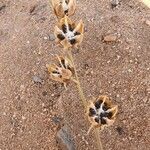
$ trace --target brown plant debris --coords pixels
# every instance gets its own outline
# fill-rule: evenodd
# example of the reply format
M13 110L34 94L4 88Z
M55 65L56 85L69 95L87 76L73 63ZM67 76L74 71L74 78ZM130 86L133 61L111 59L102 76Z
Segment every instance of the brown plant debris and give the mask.
M64 48L65 50L70 48L72 47L76 47L81 44L81 43L83 39L84 25L81 19L80 21L77 25L73 22L66 16L60 20L57 26L55 26L54 35L55 33L56 38L56 42L60 43Z
M59 18L63 18L65 15L70 16L74 14L75 13L76 5L76 0L51 0L52 6L54 10L55 15Z
M96 100L92 101L90 101L90 103L88 107L87 112L89 120L91 123L92 124L90 129L94 127L100 127L102 130L105 126L109 126L113 124L115 120L118 109L119 108L115 105L113 105L111 99L106 96L99 96Z
M77 81L74 78L73 80L74 69L72 65L70 60L68 58L60 56L57 56L58 65L54 64L50 64L45 66L47 67L49 74L50 72L50 75L51 79L59 82L63 83L66 89L66 84L71 80L75 82Z

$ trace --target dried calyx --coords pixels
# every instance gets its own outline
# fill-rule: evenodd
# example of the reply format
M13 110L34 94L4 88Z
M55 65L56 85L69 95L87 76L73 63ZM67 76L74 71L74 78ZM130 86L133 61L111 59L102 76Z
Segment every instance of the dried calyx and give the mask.
M90 129L94 127L100 127L102 130L105 126L109 126L113 124L115 120L116 115L118 110L118 107L117 106L112 104L111 100L106 96L99 96L99 98L93 101L90 101L90 105L88 107L87 114L88 112L88 117L91 123L92 124Z
M74 14L75 13L76 5L76 0L51 0L52 2L52 6L57 17L59 18L63 18L65 15L70 16Z
M55 30L54 33L56 37L56 42L59 42L62 46L63 44L64 49L68 49L72 47L76 47L81 44L81 43L83 39L84 26L82 20L77 24L77 25L73 22L66 16L65 17L61 19L57 26L55 26Z
M72 67L71 61L67 58L60 56L62 57L57 56L58 65L54 64L52 64L46 65L47 69L48 69L48 71L50 74L51 79L59 82L63 83L66 89L66 84L71 80L75 82L76 82L73 78L74 70L73 65Z

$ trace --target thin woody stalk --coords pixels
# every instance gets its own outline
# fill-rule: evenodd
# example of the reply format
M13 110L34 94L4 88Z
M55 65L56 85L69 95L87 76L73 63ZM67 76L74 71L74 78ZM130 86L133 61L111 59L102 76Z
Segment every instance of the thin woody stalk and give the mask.
M83 92L83 88L82 90L81 86L77 72L74 61L71 50L68 50L68 54L71 61L73 65L75 72L75 77L77 82L77 86L79 94L79 96L80 96L85 109L87 108L87 102Z
M87 109L87 101L84 95L83 89L82 89L79 78L77 72L74 61L71 50L68 50L68 53L69 57L72 62L75 72L75 77L77 81L77 87L79 94L80 97L84 106L85 110ZM103 149L100 137L99 132L99 128L95 128L94 130L96 141L97 139L97 144L98 150L103 150Z

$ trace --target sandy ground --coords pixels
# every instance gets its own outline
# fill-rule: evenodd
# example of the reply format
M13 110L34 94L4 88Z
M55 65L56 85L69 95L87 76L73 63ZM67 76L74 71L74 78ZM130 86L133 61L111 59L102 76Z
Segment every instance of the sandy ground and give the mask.
M89 137L85 136L89 126L89 123L84 115L84 110L76 89L75 84L71 83L66 92L63 86L49 79L45 65L51 62L54 54L60 54L62 49L49 37L53 32L54 26L57 20L49 6L48 1L34 0L1 0L0 3L0 150L57 150L58 148L55 136L56 136L58 124L53 119L57 116L67 124L70 129L75 141L76 150L95 150L96 146L95 139L92 131ZM74 51L74 56L83 89L88 100L101 94L106 94L110 96L119 107L119 112L115 124L101 133L101 138L104 150L150 150L150 122L149 117L150 113L149 109L150 105L149 101L150 87L150 26L146 24L144 20L150 20L150 9L137 0L122 0L118 8L111 9L109 0L79 0L76 13L72 18L78 21L82 18L85 24L86 30L84 39L80 51ZM106 34L113 34L117 36L117 41L110 43L104 43L102 39ZM40 77L39 84L33 81L36 77Z

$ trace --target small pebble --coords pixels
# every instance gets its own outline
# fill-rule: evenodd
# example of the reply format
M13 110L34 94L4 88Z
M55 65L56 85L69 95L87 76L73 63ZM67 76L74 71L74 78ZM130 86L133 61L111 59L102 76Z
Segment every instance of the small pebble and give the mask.
M35 76L32 77L32 78L35 83L40 83L41 85L43 81L42 80L40 77L35 75Z
M22 115L22 120L25 120L27 118L23 116Z
M147 103L148 99L148 97L145 97L143 100L144 103Z
M111 0L111 5L112 9L118 6L119 4L119 0Z
M45 40L47 40L49 38L45 36L44 39Z
M117 36L113 35L108 35L104 37L104 42L115 42L117 40Z
M52 97L56 96L54 95L56 94L51 94Z
M55 39L55 38L54 34L50 34L49 36L49 40L52 41L56 40Z
M131 73L133 71L130 69L128 69L128 72Z
M119 96L121 95L117 94L117 98L121 97Z
M149 27L150 25L150 20L146 20L145 22Z
M56 124L60 124L60 123L62 120L63 119L57 116L54 116L52 119L52 121Z

